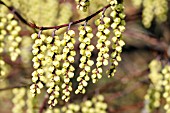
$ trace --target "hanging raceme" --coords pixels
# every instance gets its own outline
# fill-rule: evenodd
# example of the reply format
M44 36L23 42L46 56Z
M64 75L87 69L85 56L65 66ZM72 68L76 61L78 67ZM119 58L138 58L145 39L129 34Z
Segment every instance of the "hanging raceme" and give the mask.
M122 47L126 44L125 43L122 39L122 32L126 31L125 30L125 16L123 3L120 3L116 0L107 0L110 2L112 11L110 14L111 18L112 16L113 24L112 22L111 27L113 30L114 36L112 38L112 50L113 48L111 56L112 60L111 58L111 64L112 62L110 70L108 72L108 77L113 76L114 76L114 75L116 71L116 67L121 60L121 59L120 55L122 51Z
M81 59L80 57L80 62L79 66L81 70L78 77L77 78L78 84L79 82L78 87L75 92L76 94L81 93L85 93L85 88L88 84L89 79L90 81L89 72L91 72L91 67L94 63L92 59L91 61L91 57L92 53L90 53L94 50L94 46L91 44L91 40L93 36L92 32L92 28L88 25L86 25L87 23L85 22L85 25L79 27L79 36L80 46L79 44Z
M169 104L170 100L170 85L169 87L170 79L169 81L170 75L170 65L166 62L164 60L164 63L158 60L159 59L153 59L149 65L150 72L149 77L152 83L150 85L146 95L145 96L145 102L144 111L148 111L146 112L151 113L153 112L155 108L157 108L161 106L161 99L164 98L165 100L165 104L163 105L166 112L167 113L169 113L170 112L170 108Z
M154 109L159 107L160 106L161 92L163 91L162 88L162 84L163 76L160 72L162 69L162 65L160 61L156 59L155 59L151 61L149 65L150 72L149 77L152 83L153 84L150 84L148 91L147 89L147 94L145 96L145 103L144 110L148 112L148 113L152 113L152 112Z
M47 47L46 46L46 41L47 43L51 40L50 39L52 40L52 38L48 37L47 39L45 35L39 33L39 34L34 33L34 34L31 35L31 36L34 41L34 43L32 47L33 48L32 53L34 56L32 60L33 62L33 66L35 70L34 71L32 74L32 80L33 84L30 87L31 91L33 94L34 97L36 94L40 94L41 92L41 90L44 86L45 81L46 83L46 79L44 75L45 75L45 70L43 69L45 66L47 61L45 59L46 51Z
M50 36L46 39L48 40L47 43L46 54L47 54L45 58L46 63L45 65L46 75L46 79L47 77L48 81L46 84L47 88L48 86L47 92L49 95L49 99L48 104L51 106L49 107L55 106L58 102L57 100L60 94L59 95L60 87L60 83L61 77L60 79L61 73L60 67L61 63L60 65L61 57L61 44L60 40L58 36L54 36L52 37ZM55 30L54 33L55 35Z
M102 68L103 66L107 66L109 63L109 48L111 41L108 40L110 32L109 28L111 20L109 17L105 17L103 13L102 16L100 19L96 20L96 23L98 31L96 35L98 39L96 47L99 51L97 58L96 68L94 70L93 68L91 79L92 77L92 82L95 83L97 82L97 80L102 78L102 74L103 70Z
M62 46L64 47L62 53L63 66L61 67L63 67L61 71L62 71L62 74L64 83L62 83L62 90L63 88L62 92L63 94L62 99L66 101L67 102L70 98L70 93L72 90L72 83L70 79L74 77L74 71L75 69L72 64L74 63L74 56L76 55L76 51L74 50L75 38L74 40L75 34L76 33L72 30L68 30L68 31L64 33L64 36L62 42ZM70 26L69 27L70 29Z

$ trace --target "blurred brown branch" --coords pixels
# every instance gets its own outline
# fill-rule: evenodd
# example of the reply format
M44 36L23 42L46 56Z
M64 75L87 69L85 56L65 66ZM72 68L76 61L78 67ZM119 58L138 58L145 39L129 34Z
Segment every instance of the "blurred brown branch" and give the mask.
M45 95L44 99L42 103L42 104L39 109L39 113L43 113L43 112L46 107L48 99L48 95Z
M13 86L8 87L4 88L0 88L0 91L13 90L11 89L17 88L28 87L32 84L27 84L25 85Z
M141 31L136 31L130 28L127 28L125 32L124 31L124 35L132 38L138 39L145 42L147 45L156 50L161 51L167 51L168 47L168 46L165 42L161 41L156 38L152 36L149 36L148 34L140 32Z

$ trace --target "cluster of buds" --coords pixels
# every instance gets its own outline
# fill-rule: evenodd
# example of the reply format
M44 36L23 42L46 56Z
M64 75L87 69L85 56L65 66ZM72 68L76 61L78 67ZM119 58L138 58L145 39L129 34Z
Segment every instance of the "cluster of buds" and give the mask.
M77 9L81 9L80 10L85 12L86 10L87 12L87 9L90 4L90 0L76 0L76 1L78 5L77 4Z

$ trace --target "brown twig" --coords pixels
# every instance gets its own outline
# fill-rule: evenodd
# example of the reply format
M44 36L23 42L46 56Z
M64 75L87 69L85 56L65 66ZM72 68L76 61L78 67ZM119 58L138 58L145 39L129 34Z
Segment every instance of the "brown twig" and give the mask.
M68 24L65 24L57 26L42 27L38 26L37 25L26 21L13 7L7 6L4 2L0 1L0 5L1 4L5 6L14 14L25 24L32 28L42 30L57 29L58 29L69 26L69 22ZM109 8L111 5L109 4L107 5L101 9L94 13L90 15L85 18L72 22L72 26L73 25L80 23L84 21L88 21L89 20L100 13L101 12L105 9Z

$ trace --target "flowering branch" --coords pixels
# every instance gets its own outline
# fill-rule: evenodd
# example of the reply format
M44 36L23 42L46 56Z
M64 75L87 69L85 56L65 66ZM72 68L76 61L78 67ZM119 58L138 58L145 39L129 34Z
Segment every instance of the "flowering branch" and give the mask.
M69 22L68 24L64 24L57 26L49 26L45 27L37 26L36 24L29 22L26 21L14 8L7 5L2 1L0 0L0 4L4 5L5 6L15 15L25 24L32 28L42 30L57 29L57 30L61 28L69 26ZM72 22L72 26L73 25L80 23L84 21L88 21L92 18L97 15L105 9L109 8L111 5L109 4L107 5L101 9L94 13L90 15L85 18Z

